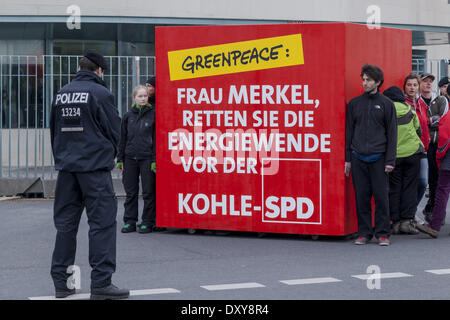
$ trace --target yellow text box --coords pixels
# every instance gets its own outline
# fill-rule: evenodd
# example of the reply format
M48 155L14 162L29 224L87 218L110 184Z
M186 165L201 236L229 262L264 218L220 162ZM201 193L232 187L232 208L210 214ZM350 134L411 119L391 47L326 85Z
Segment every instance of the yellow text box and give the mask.
M171 81L243 72L291 66L304 64L302 40L301 34L295 34L283 36L275 37L210 46L172 51L168 51L169 68Z

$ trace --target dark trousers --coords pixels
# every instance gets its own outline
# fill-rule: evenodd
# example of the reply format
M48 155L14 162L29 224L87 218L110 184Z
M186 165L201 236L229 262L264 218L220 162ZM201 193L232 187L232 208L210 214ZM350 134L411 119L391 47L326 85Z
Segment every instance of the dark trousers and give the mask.
M435 196L438 179L439 174L439 170L436 159L437 144L431 143L430 142L429 147L427 154L429 170L428 178L429 190L429 198L426 206L432 210L434 206L435 200Z
M389 207L388 184L389 186L388 176L385 172L384 156L376 161L371 163L364 162L352 156L351 165L352 178L355 194L358 228L358 235L369 238L376 237L387 237L390 235ZM375 229L372 228L372 215L371 200L373 196L375 203Z
M153 226L156 225L156 193L155 182L156 178L155 174L151 169L151 165L152 161L150 159L136 160L129 158L124 158L123 173L122 180L126 194L126 199L124 205L124 224L135 224L138 220L138 207L139 185L139 177L142 185L142 195L144 202L142 217L142 224L149 226Z
M66 272L69 266L74 265L77 241L77 232L82 212L85 207L89 226L89 263L92 268L91 275L91 288L99 288L107 286L111 283L111 278L116 268L116 226L117 204L110 171L99 171L84 173L73 173L60 171L57 177L54 206L54 221L57 232L51 267L51 275L56 289L67 289L67 280L70 275Z
M414 218L417 207L417 193L418 179L420 171L420 155L416 154L409 157L397 158L394 170L389 175L389 201L390 215L391 219L394 223L403 220L410 220Z
M450 188L450 171L444 170L440 170L439 173L438 181L435 196L434 209L433 207L432 217L430 222L430 226L434 229L440 231L442 224L445 221L447 203L449 198Z

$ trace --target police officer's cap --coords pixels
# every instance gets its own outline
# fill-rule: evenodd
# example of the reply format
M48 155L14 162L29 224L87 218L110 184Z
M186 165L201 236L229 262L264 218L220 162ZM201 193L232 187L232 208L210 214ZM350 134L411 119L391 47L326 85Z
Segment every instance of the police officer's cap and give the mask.
M88 58L91 61L95 64L100 67L104 70L107 70L108 65L104 57L93 49L88 49L85 54L84 57Z
M152 86L156 88L155 83L155 76L151 76L146 82L146 84L150 84Z

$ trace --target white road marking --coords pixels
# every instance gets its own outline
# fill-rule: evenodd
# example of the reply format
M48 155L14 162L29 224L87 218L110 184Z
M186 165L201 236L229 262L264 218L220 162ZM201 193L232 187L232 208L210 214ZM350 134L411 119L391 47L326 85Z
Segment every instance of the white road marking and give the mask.
M377 275L379 275L379 279L397 278L408 277L412 277L413 275L408 274L400 272L395 272L393 273L381 273ZM357 278L363 280L368 280L370 276L372 278L376 275L374 274L363 274L361 275L352 275L352 277Z
M134 290L130 291L130 296L150 295L157 294L179 293L180 293L180 291L176 289L170 288L162 288L160 289L152 289L138 290Z
M320 278L310 278L300 279L284 280L280 280L280 282L289 285L294 285L313 284L327 283L336 282L341 282L342 280L330 277L324 277Z
M180 293L180 291L176 289L170 288L160 288L158 289L154 289L134 290L130 290L130 296L137 296L148 295L161 294L176 293ZM81 293L83 294L78 294L72 295L66 298L60 299L55 298L55 296L28 297L30 298L27 299L32 300L75 300L90 299L90 294L86 293Z
M226 284L214 285L210 285L200 286L203 288L210 291L226 290L239 289L254 288L258 288L265 287L265 285L253 282L247 282L249 283L244 283Z
M27 298L30 300L57 300L55 301L64 300L77 300L90 299L90 294L75 294L70 296L69 296L66 298L58 299L54 297L56 296L48 296L32 297Z
M211 291L256 288L263 288L267 286L254 282L247 282L245 283L236 283L199 286L202 288ZM278 281L287 285L293 285L316 284L327 283L342 282L342 280L331 277L319 277L315 278L309 278L285 280ZM182 291L172 288L160 288L156 289L130 290L130 296L154 295L161 294L179 293ZM81 294L76 294L63 299L57 299L53 296L28 297L29 300L75 300L90 299L90 293L79 293ZM413 277L413 275L400 272L394 272L392 273L382 273L378 274L380 279L400 278L409 277ZM438 275L443 275L450 274L450 268L448 269L444 269L424 270L426 272ZM368 280L370 276L373 278L375 274L359 274L350 276L356 278L363 280Z
M437 269L433 270L425 270L425 272L432 273L437 275L441 275L450 274L450 269Z

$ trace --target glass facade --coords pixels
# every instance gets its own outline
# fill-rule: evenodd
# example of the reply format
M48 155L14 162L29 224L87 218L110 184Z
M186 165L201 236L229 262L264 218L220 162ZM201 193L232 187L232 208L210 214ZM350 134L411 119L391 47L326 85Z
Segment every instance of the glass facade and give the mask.
M154 56L154 25L140 24L94 23L82 23L79 29L69 29L65 23L0 23L0 55L40 55L45 54L49 55L53 54L60 55L79 55L83 54L87 47L99 50L103 55L116 56Z
M42 90L42 66L36 56L6 56L0 56L0 111L0 128L15 128L19 127L26 128L38 126L43 121L42 105L43 99Z
M103 54L108 60L110 67L104 75L104 79L110 90L114 93L120 115L126 112L131 102L131 92L134 86L140 83L144 83L148 76L154 73L154 25L106 23L82 23L80 29L69 29L65 23L0 23L0 129L17 128L47 128L49 123L49 113L52 97L59 88L70 82L77 71L79 59L87 49L94 49Z
M44 54L44 40L32 39L28 40L4 39L0 39L0 55L23 55L38 56Z
M107 57L110 67L103 78L115 96L119 112L123 114L131 103L130 93L136 84L143 83L148 76L154 73L154 57L155 45L155 24L125 23L81 23L80 29L69 29L65 22L40 23L36 22L22 23L0 23L0 129L34 126L48 128L48 115L53 94L62 86L70 81L77 71L79 59L87 49L95 49ZM428 68L425 64L426 50L413 50L413 71L422 72ZM420 40L418 37L421 33L413 31L413 43Z
M412 71L419 74L425 72L425 60L427 57L427 51L425 50L421 50L413 49L412 52Z

